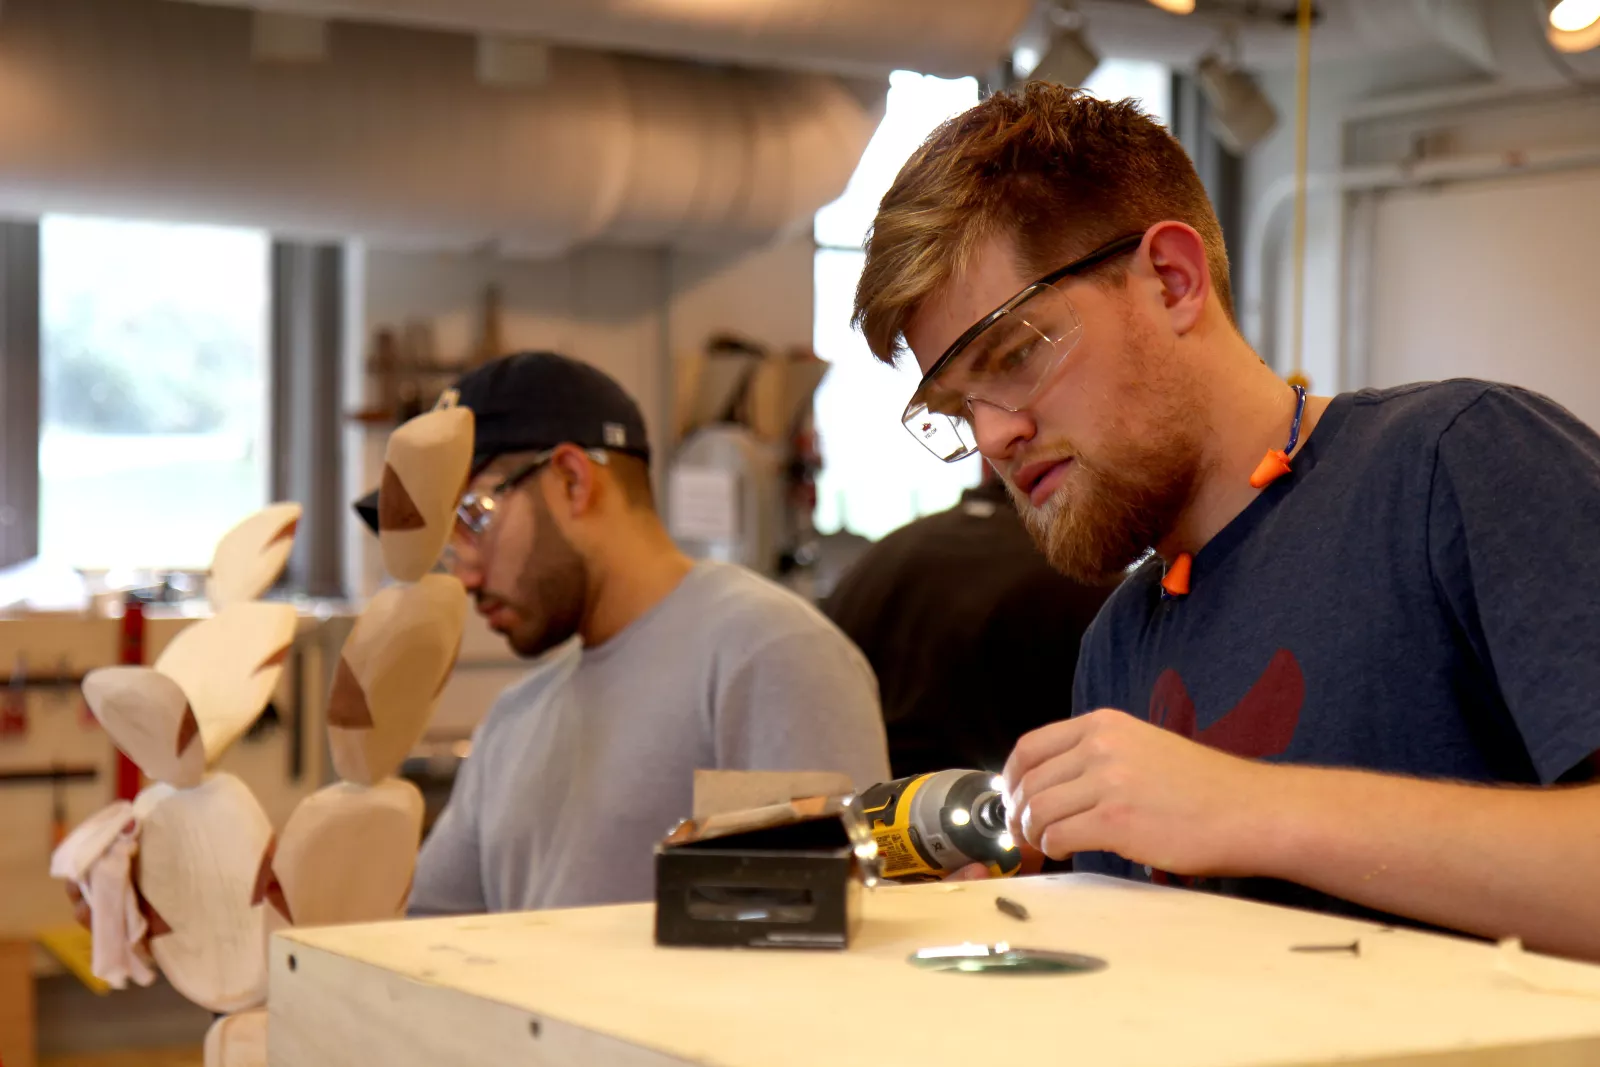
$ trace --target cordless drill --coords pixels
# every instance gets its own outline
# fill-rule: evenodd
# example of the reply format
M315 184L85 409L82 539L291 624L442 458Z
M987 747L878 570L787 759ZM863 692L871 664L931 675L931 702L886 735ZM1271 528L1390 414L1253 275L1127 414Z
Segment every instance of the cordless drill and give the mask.
M1009 876L1018 873L1022 857L1008 829L1001 781L988 772L956 769L912 776L873 786L859 794L859 807L877 843L884 878L899 881L931 881L975 862L985 864L993 876Z

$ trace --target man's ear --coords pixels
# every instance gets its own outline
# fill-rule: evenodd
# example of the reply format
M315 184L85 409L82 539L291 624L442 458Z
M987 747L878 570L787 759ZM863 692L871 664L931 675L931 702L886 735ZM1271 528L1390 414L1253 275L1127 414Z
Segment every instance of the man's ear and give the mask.
M1204 241L1192 227L1176 221L1165 221L1152 228L1147 235L1145 243L1150 262L1162 285L1162 297L1175 333L1186 334L1197 325L1212 291L1211 278Z
M556 449L551 459L553 475L551 491L560 501L551 501L552 506L560 506L571 518L580 518L589 514L597 507L599 498L598 474L595 463L584 451L573 445L563 444Z

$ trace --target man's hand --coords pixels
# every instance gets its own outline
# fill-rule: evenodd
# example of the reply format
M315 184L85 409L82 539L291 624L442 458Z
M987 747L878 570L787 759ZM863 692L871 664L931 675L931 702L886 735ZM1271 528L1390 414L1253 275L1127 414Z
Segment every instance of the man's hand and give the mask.
M1031 875L1040 873L1046 858L1044 854L1018 838L1018 846L1022 854L1019 869L1013 877ZM991 877L988 867L982 862L973 862L946 875L940 880L949 882L982 881Z
M1021 738L1005 768L1013 835L1058 860L1080 851L1111 851L1131 861L1182 874L1245 874L1251 848L1259 843L1256 818L1270 803L1270 777L1276 768L1223 754L1119 711L1105 709L1038 729Z

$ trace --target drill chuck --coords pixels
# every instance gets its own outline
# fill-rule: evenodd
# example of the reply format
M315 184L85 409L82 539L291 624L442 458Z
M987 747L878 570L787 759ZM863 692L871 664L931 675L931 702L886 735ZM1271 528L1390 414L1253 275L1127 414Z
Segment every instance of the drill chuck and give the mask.
M975 862L982 863L996 876L1016 874L1022 857L1007 829L1007 815L999 781L989 772L957 769L908 777L870 787L859 796L860 808L877 843L885 878L902 881L935 879Z

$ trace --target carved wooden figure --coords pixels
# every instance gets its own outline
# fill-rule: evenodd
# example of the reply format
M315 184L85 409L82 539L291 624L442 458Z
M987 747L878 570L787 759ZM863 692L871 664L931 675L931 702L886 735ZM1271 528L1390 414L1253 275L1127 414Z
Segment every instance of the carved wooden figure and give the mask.
M270 867L272 832L270 822L248 787L231 775L217 772L193 789L179 790L154 805L144 819L135 881L148 912L150 952L164 975L180 994L216 1013L240 1011L263 1003L267 990L261 871Z
M206 766L204 744L200 741L198 721L179 682L148 666L113 666L92 671L83 679L82 690L87 704L112 741L150 778L185 789L199 784Z
M218 611L230 605L255 600L264 594L278 578L287 562L302 509L298 503L277 503L258 511L234 526L219 540L214 551L207 591L212 609Z
M470 471L475 422L470 408L444 407L413 417L391 433L386 447L385 465L379 492L379 541L386 571L402 581L415 582L427 574L438 560L454 526L454 512Z
M357 620L346 640L328 703L329 743L335 768L341 779L367 785L392 775L421 736L458 653L467 609L464 586L452 576L430 574L414 585L389 587L375 595Z
M154 664L156 670L177 682L187 698L197 724L208 767L259 717L276 685L294 637L297 620L294 606L286 603L244 602L230 605L211 617L188 626L172 639Z
M293 810L279 838L271 866L282 894L268 900L296 927L390 920L404 916L420 841L425 802L412 783L392 777L370 787L338 782L306 798Z
M262 1007L218 1018L208 1030L204 1043L204 1067L267 1067L268 1009Z

